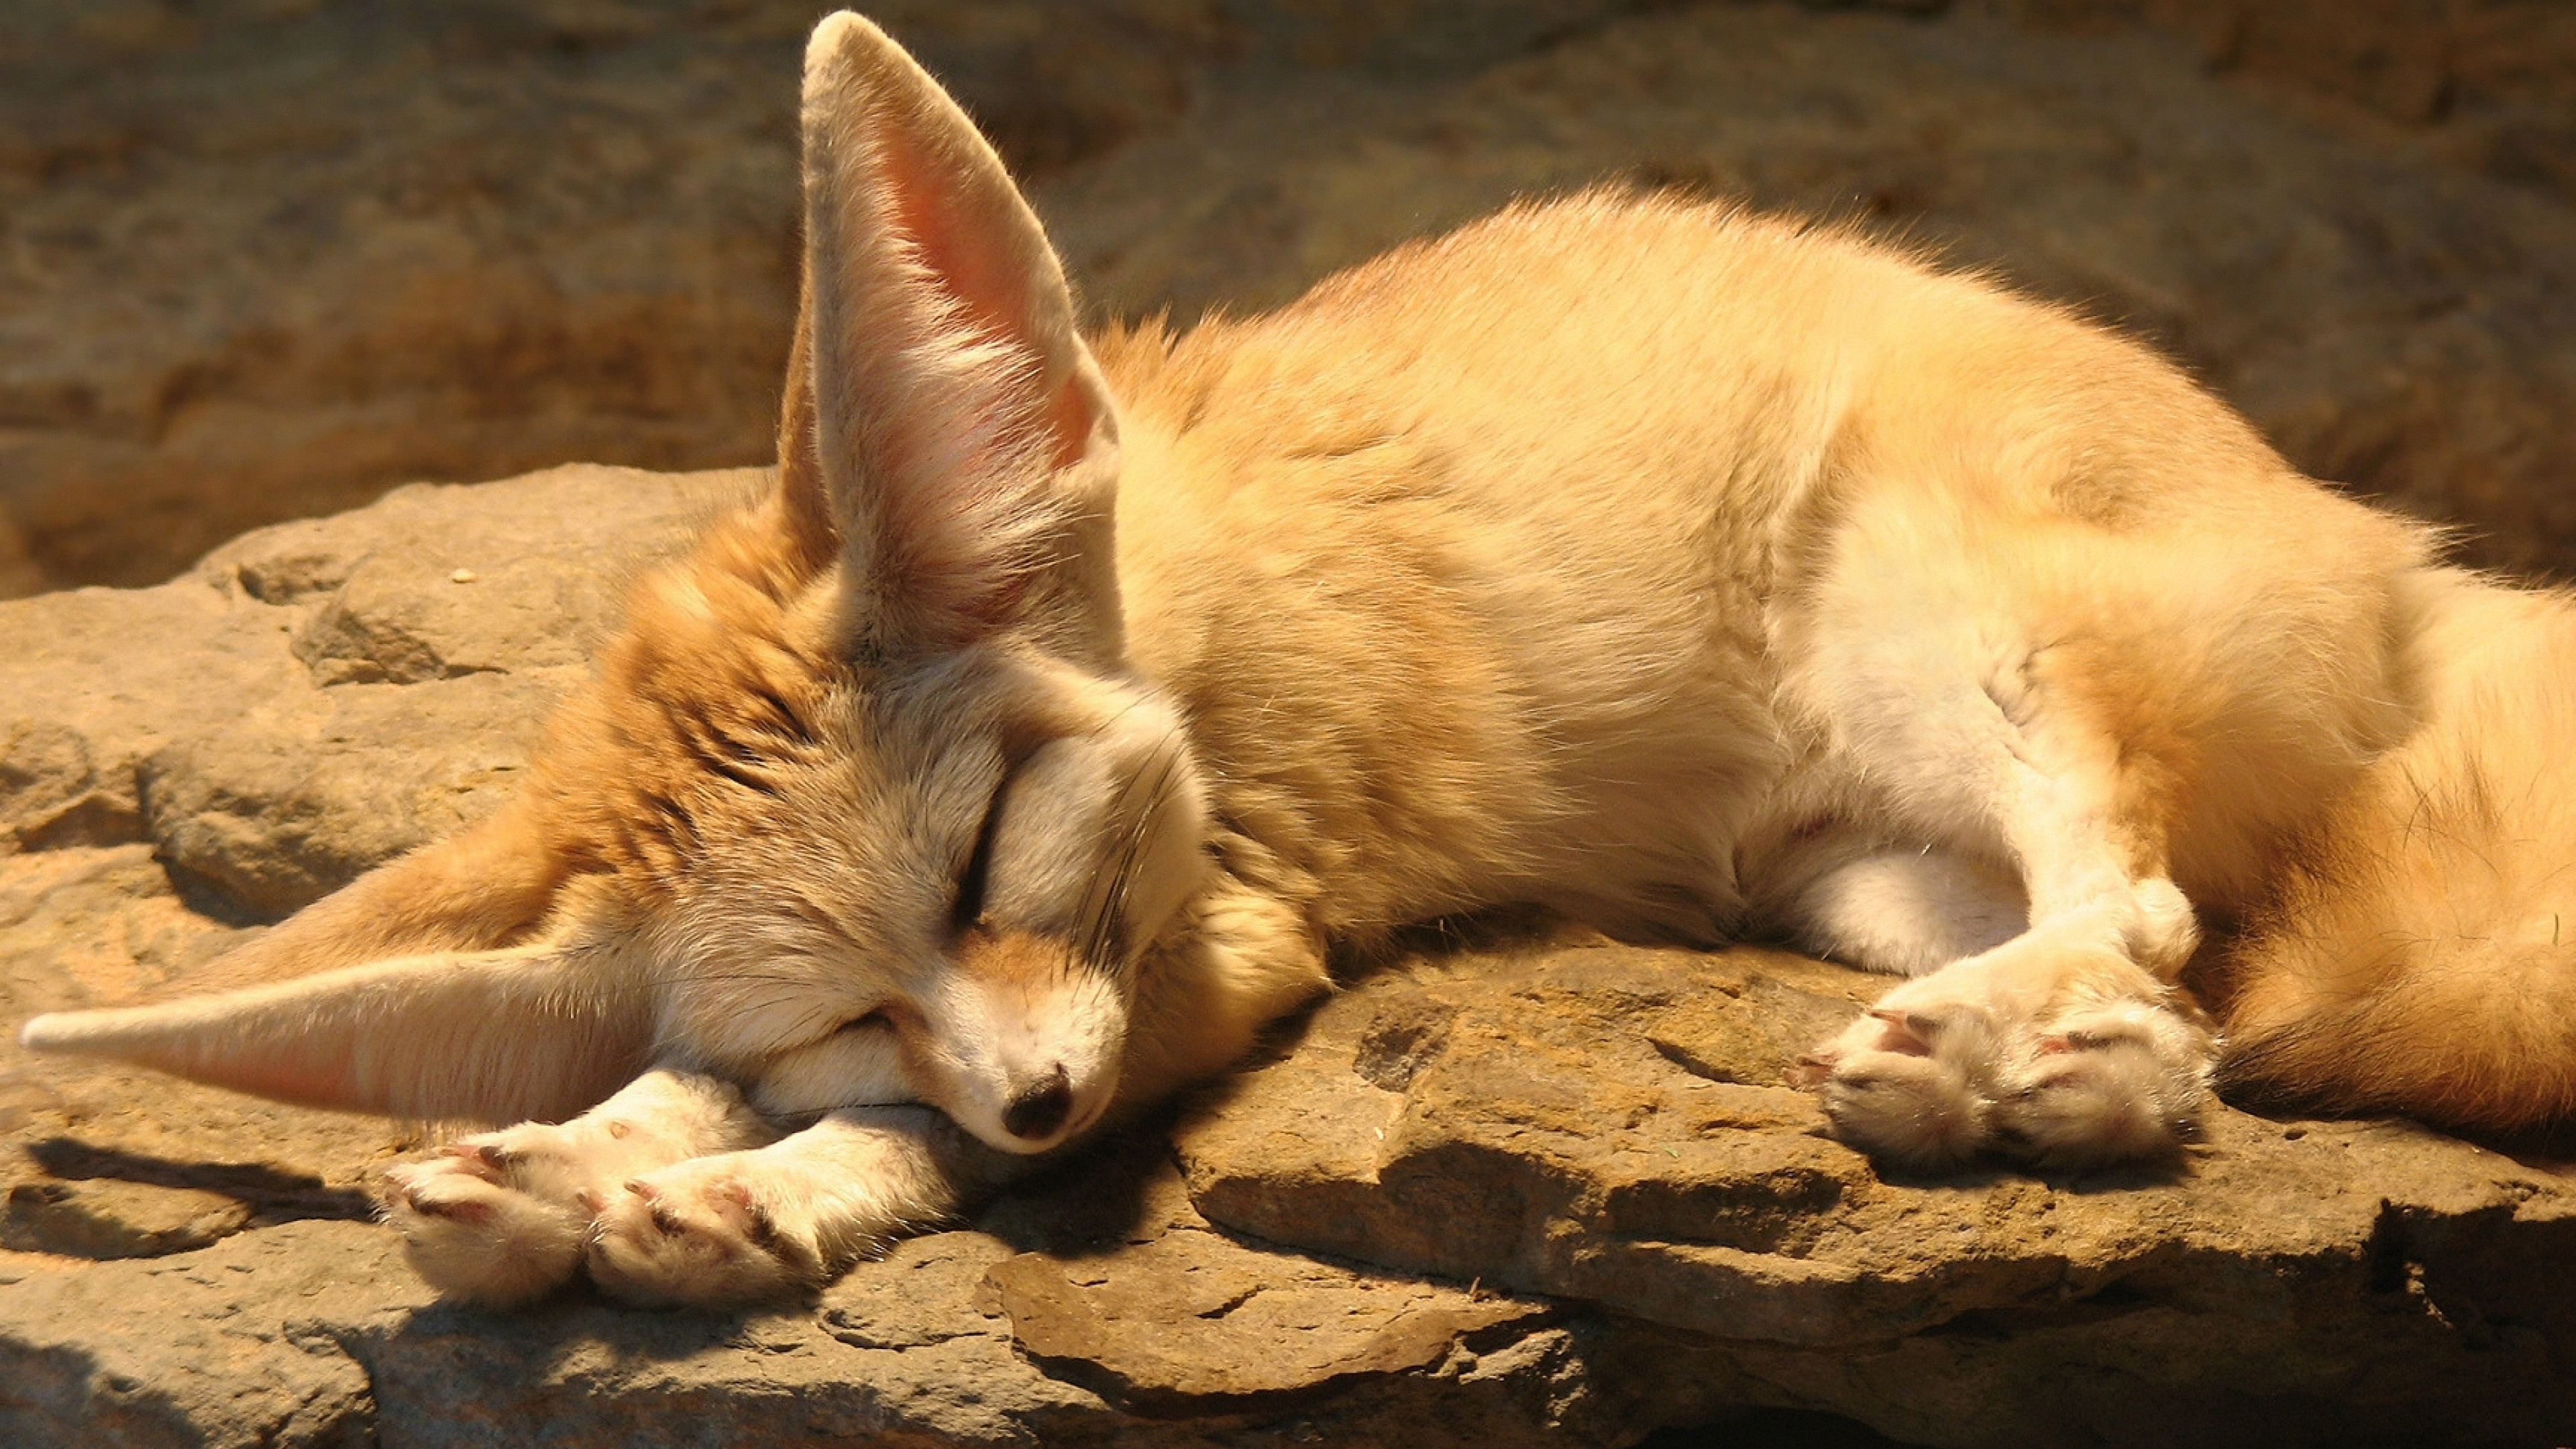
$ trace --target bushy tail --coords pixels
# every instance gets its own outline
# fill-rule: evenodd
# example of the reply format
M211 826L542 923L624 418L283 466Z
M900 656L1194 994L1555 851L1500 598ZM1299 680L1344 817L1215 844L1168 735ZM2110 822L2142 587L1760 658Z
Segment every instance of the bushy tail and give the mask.
M2371 769L2299 854L2276 898L2234 954L2222 1088L2249 1098L2336 1112L2391 1111L2474 1132L2512 1132L2576 1115L2576 599L2496 587L2450 570L2421 575L2428 592L2405 649L2423 686L2424 724Z

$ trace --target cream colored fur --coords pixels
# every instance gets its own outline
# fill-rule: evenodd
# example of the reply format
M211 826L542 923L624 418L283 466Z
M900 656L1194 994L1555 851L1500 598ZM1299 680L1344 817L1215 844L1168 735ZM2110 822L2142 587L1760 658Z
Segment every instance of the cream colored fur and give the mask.
M386 1207L425 1276L460 1297L521 1302L581 1272L634 1302L725 1303L794 1292L1117 1115L1228 1066L1267 1023L1328 988L1325 955L1439 914L1534 900L1616 929L1713 942L1759 932L1908 979L1799 1066L1843 1136L1877 1155L1935 1168L1989 1152L2067 1166L2168 1157L2206 1108L2214 1067L2275 1096L2511 1128L2576 1108L2574 792L2562 787L2576 610L2435 566L2426 534L2301 479L2237 417L2145 351L2063 314L1844 233L1679 201L1603 194L1522 207L1335 277L1275 315L1083 339L1055 254L990 150L932 81L866 21L840 14L816 30L805 75L807 307L790 373L779 490L643 586L592 687L558 720L528 793L492 821L383 869L240 952L227 994L29 1022L28 1045L109 1054L276 1096L416 1115L531 1119L394 1171ZM2228 1059L2180 979L2197 955L2244 1046ZM2199 951L2202 920L2254 929L2225 956Z

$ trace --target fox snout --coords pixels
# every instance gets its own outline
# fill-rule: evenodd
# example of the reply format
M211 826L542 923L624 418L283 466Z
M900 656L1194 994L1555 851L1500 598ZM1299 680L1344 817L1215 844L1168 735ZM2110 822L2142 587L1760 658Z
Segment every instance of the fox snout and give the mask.
M1049 1149L1097 1120L1115 1094L1128 1017L1126 994L1118 980L1079 961L1071 945L1033 934L976 932L953 955L950 973L925 1005L942 1108L991 1147L1028 1154Z

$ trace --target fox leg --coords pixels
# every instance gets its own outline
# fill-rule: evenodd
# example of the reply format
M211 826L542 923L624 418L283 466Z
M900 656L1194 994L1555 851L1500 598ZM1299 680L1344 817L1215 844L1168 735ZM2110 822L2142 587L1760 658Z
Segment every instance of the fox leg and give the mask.
M730 1084L697 1074L664 1069L649 1072L596 1107L562 1124L524 1123L450 1143L429 1157L389 1169L381 1187L384 1217L403 1235L409 1260L424 1279L450 1297L496 1307L529 1301L563 1284L579 1272L592 1231L593 1204L631 1178L683 1160L763 1143L775 1133Z
M1210 882L1184 910L1172 929L1138 961L1129 1030L1115 1114L1122 1116L1150 1108L1196 1082L1218 1075L1242 1059L1271 1024L1320 998L1332 988L1321 935L1302 910L1227 873ZM1253 847L1235 840L1230 848L1248 853Z
M1794 1078L1817 1089L1840 1135L1875 1154L1925 1165L1953 1164L1990 1147L2058 1166L2154 1158L2174 1151L2207 1099L2212 1040L2172 986L2198 940L2192 909L2164 873L2164 793L2136 775L2155 766L2073 705L2096 661L2071 648L2034 651L1978 675L1954 641L1897 633L1843 654L1822 653L1823 668L1867 671L1833 692L1865 703L1840 721L1868 779L1904 832L1961 843L1969 856L2013 861L2027 901L2028 930L1901 985L1802 1062ZM1808 917L1792 927L1812 936L1849 923L1851 892L1807 893ZM1826 879L1853 884L1850 868Z
M1790 931L1790 943L1811 954L1886 974L1916 978L2004 943L2028 928L2027 898L2010 872L1957 851L1930 847L1896 848L1852 832L1835 831L1803 843L1756 886L1756 912Z

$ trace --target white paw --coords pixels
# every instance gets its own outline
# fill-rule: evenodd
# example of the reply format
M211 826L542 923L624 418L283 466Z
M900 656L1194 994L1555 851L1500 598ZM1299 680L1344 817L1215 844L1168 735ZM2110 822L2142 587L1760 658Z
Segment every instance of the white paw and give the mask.
M1794 1083L1817 1090L1838 1135L1872 1155L1927 1169L1953 1168L1978 1154L1993 1141L1995 1103L1986 1063L1993 1056L1994 1024L1984 1009L1962 1003L1943 1003L1936 1009L1911 1009L1900 1003L1875 1008L1799 1063L1790 1076Z
M387 1171L380 1190L384 1218L403 1235L407 1257L420 1276L445 1295L486 1306L510 1306L533 1300L570 1279L580 1266L591 1217L576 1199L582 1182L580 1146L561 1128L526 1125L446 1145L425 1159L399 1164Z
M1997 1133L2014 1155L2042 1166L2078 1168L2170 1158L2195 1133L2210 1096L2216 1043L2207 1031L2162 1004L2129 1000L2063 1011L2018 1043L2018 1050L1998 1065Z
M747 1153L693 1159L623 1183L596 1202L596 1219L587 1248L587 1264L594 1283L611 1296L636 1305L720 1307L786 1298L820 1285L831 1275L813 1213L766 1190Z
M562 1125L527 1123L463 1139L386 1171L380 1193L384 1218L403 1235L408 1258L421 1277L447 1296L492 1307L527 1303L571 1279L582 1265L594 1215L584 1199L685 1152L685 1144L619 1117L589 1116Z
M1792 1082L1816 1090L1838 1136L1877 1157L1919 1168L1950 1168L1989 1150L2048 1168L2084 1168L2169 1159L2194 1132L2209 1099L2215 1045L2208 1031L2167 1005L2164 991L2137 969L2060 973L2057 989L2033 995L1976 964L1927 977L1899 988L1792 1070Z

